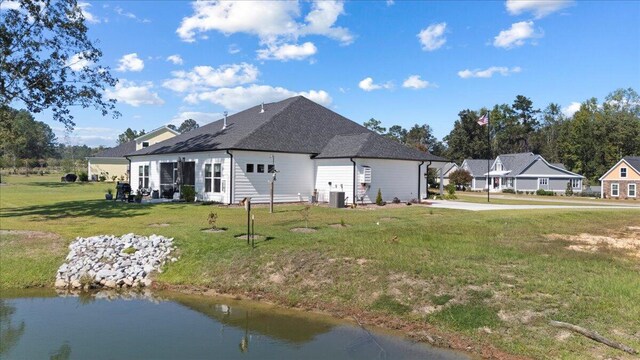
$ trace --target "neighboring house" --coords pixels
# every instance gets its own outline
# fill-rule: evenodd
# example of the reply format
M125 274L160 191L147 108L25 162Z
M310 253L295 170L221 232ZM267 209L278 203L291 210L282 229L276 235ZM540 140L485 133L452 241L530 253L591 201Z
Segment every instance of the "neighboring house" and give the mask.
M334 112L301 96L277 102L255 106L248 109L128 155L131 162L133 191L140 188L160 191L162 197L171 197L177 189L177 183L194 186L199 200L217 201L225 203L235 203L249 196L253 202L268 202L270 197L270 182L276 173L274 202L308 201L314 193L319 201L327 202L331 191L344 191L348 203L356 201L373 202L380 188L384 200L389 201L396 197L404 201L420 198L427 191L423 178L428 166L441 167L446 161L442 158L410 148L377 134Z
M442 178L442 182L444 186L448 185L449 183L449 175L459 169L459 168L456 163L451 162L450 163L446 163L443 167L436 170L436 176L435 181L438 185L440 183L440 179Z
M471 185L470 190L477 191L486 190L487 186L486 175L489 164L493 161L485 159L465 159L461 165L460 168L465 170L469 172L472 177L472 181Z
M640 157L636 156L625 156L600 178L601 184L601 197L607 198L635 199L639 197L638 192L640 188Z
M151 131L135 139L112 148L108 148L93 156L87 158L88 162L88 175L91 180L98 180L101 175L111 180L112 176L122 177L128 180L129 162L125 156L139 150L157 143L172 138L180 133L167 127L165 126Z
M569 171L561 164L552 164L546 161L542 156L531 153L501 154L492 162L489 173L487 171L487 160L464 160L463 167L467 164L474 179L472 186L472 190L487 190L487 173L489 176L489 187L492 192L500 192L506 189L511 189L515 191L527 191L534 192L540 189L557 192L565 192L570 182L573 192L581 192L583 176Z

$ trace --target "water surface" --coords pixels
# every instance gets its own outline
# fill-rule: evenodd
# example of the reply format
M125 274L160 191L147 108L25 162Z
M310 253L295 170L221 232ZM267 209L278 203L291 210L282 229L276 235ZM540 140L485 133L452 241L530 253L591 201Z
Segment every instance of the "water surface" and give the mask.
M163 293L150 297L124 298L116 295L109 299L103 294L79 297L71 296L61 297L51 293L49 297L24 292L4 295L0 300L0 359L276 359L468 359L464 354L412 342L396 334L378 331L366 331L359 327L324 316L284 310L262 304L218 298Z

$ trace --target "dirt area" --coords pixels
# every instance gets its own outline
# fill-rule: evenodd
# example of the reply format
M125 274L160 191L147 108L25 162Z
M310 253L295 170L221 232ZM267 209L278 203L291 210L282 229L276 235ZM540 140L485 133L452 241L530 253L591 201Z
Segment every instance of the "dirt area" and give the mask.
M57 234L45 232L26 230L0 230L0 236L4 237L5 236L13 236L20 237L23 242L26 241L55 240L61 238Z
M168 227L171 225L168 223L152 223L154 224L149 224L149 227Z
M222 233L226 231L225 229L218 228L216 229L203 229L202 232L209 233ZM245 237L246 239L246 236Z
M290 229L291 232L302 233L313 233L317 232L317 230L313 228L294 228Z
M63 251L66 246L65 241L58 235L53 233L27 230L0 230L0 237L2 240L0 243L0 251L6 246L10 248L15 245L18 245L24 249L22 254L30 258L38 259L43 253L51 254Z
M606 235L595 235L584 233L577 235L569 235L551 234L546 237L552 240L561 240L573 243L566 248L574 251L591 252L597 252L604 251L608 249L615 249L623 252L630 256L640 258L640 226L628 226L620 231L613 231Z
M336 224L330 224L329 227L333 228L342 229L351 227L351 225L345 224L343 225L338 223Z

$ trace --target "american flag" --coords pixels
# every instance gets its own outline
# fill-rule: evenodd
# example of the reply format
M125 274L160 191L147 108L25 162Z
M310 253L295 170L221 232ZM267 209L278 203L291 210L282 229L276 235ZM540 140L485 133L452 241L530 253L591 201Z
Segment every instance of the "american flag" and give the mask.
M485 114L477 120L478 125L483 126L487 125L489 120L488 119L488 114Z

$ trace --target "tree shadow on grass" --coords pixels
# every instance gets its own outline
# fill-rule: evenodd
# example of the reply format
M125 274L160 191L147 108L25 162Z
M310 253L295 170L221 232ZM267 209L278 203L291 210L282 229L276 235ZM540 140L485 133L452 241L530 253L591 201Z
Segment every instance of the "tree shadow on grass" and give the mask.
M0 210L0 218L18 217L25 216L37 216L49 220L55 220L69 218L87 217L108 218L129 218L148 214L153 206L157 206L157 204L146 204L128 203L117 201L93 200L80 200L74 201L60 202L47 205L40 205Z
M40 182L26 182L20 185L35 186L39 187L56 188L60 188L78 186L82 186L92 184L89 182L47 182L44 181ZM112 184L112 185L115 189L115 183L106 183L106 185Z

